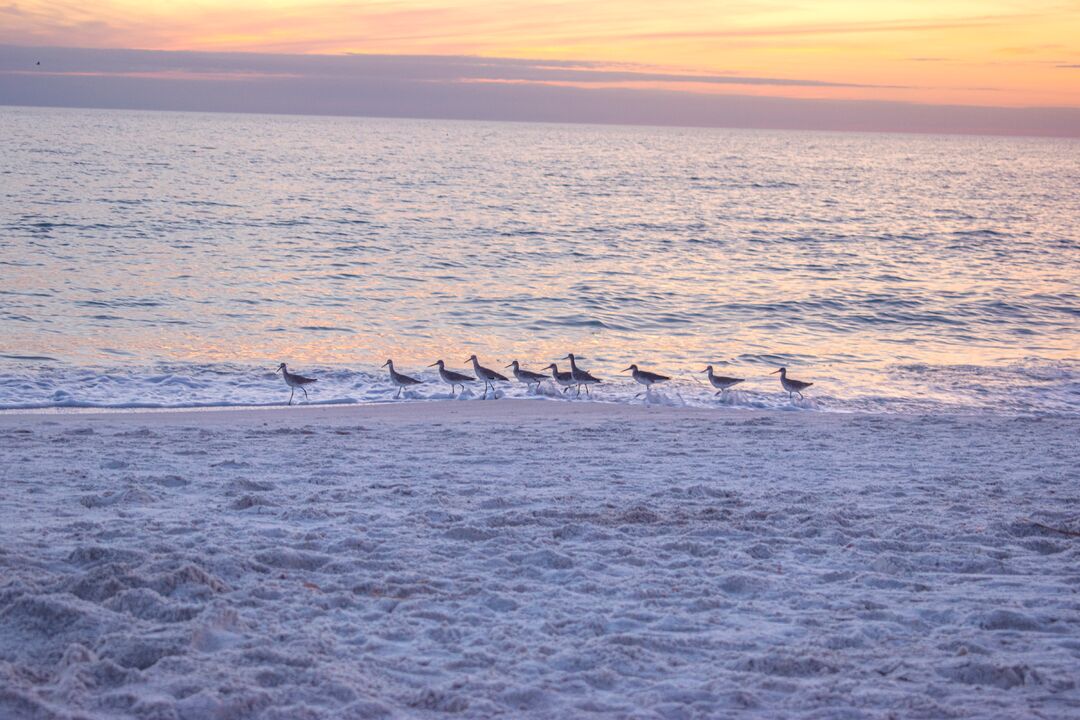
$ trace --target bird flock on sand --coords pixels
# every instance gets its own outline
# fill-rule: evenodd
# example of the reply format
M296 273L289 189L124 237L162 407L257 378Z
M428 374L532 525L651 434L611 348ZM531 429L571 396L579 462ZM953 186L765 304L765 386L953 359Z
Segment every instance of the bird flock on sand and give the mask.
M576 356L572 352L561 359L569 361L570 370L560 371L555 361L542 369L551 371L551 376L524 369L516 359L504 368L511 369L515 379L537 392L543 382L549 380L561 387L564 394L573 388L579 396L583 387L590 396L589 386L604 382L578 366ZM481 381L485 384L483 399L487 399L489 390L497 398L495 382L510 382L509 378L496 371L481 365L474 353L467 361L472 365L473 375L447 369L442 358L428 366L436 368L441 381L451 387L451 397L455 394L459 385L464 393L466 383ZM640 369L637 364L632 364L622 372L630 372L634 381L645 387L645 391L637 394L635 398L648 394L653 386L671 380L668 376ZM389 358L381 367L387 368L391 383L398 388L394 398L400 398L402 391L411 386L423 384L424 380L418 379L397 370ZM289 401L291 406L296 388L302 389L306 400L308 396L305 386L318 380L290 372L284 362L276 370L281 373L285 383L291 389ZM787 369L782 367L770 374L779 374L782 388L792 400L796 394L802 400L802 391L814 384L787 377ZM746 379L716 375L710 364L702 373L706 373L709 383L717 390L715 395L719 396Z

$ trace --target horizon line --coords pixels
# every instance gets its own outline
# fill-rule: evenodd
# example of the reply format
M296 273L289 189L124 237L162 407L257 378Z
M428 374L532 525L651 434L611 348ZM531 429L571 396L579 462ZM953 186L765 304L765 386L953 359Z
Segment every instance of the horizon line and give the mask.
M398 115L368 115L349 113L319 113L291 111L170 109L126 107L58 105L28 105L8 104L0 100L0 108L18 110L64 110L77 111L252 116L376 120L402 120L422 122L479 123L551 126L618 127L666 130L697 130L740 131L770 133L800 133L844 135L883 135L956 138L980 137L1010 139L1022 139L1078 142L1080 136L1012 133L942 131L924 130L883 130L867 129L857 130L792 127L760 127L729 125L659 124L644 122L625 122L515 119L485 119L454 117Z

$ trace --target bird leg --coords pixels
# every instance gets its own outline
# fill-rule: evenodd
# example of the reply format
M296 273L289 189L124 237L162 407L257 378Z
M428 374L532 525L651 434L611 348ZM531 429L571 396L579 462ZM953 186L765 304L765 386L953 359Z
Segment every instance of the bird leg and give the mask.
M400 385L397 392L395 395L395 399L399 398L402 390L404 388L401 386Z
M308 400L308 395L305 388L302 385L301 387L302 391L304 392L305 400Z
M291 389L290 396L288 404L291 405L293 400L295 389L293 389L295 388Z

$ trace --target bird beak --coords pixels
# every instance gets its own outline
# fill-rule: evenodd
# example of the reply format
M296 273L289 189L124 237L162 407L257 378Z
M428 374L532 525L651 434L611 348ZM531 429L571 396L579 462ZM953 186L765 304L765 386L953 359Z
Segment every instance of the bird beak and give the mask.
M433 363L426 367L435 367L439 364L437 363Z
M780 372L779 368L778 370L774 371L771 373L769 374L776 374Z
M506 368L503 369L508 369L514 366L511 364L504 367Z
M707 368L699 372L703 373L706 373L710 370Z
M631 367L629 367L625 369L621 372L631 371Z
M386 367L388 365L389 361L388 361L381 366L382 367Z

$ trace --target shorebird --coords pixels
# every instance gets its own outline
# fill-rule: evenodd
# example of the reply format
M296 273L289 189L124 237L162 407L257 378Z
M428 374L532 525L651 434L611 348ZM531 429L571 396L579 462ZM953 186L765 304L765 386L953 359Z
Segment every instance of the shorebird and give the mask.
M709 381L713 387L719 389L713 396L718 396L731 387L744 381L744 379L724 376L714 375L713 366L709 365L703 372L707 374Z
M467 361L472 363L476 376L485 382L484 395L486 399L488 387L490 386L494 397L495 391L494 381L508 381L508 378L488 368L481 366L478 361L477 357L474 353Z
M427 367L437 367L440 378L446 383L451 384L452 396L454 395L456 385L461 385L464 392L465 387L464 382L475 382L476 378L463 374L445 369L444 361L440 359Z
M289 403L291 405L296 388L300 388L304 393L306 401L308 399L308 395L304 386L316 382L316 378L310 378L289 372L285 363L281 363L275 372L280 371L286 384L291 388Z
M398 385L398 390L394 398L399 398L403 389L411 385L422 384L423 381L417 379L398 372L395 369L392 360L388 359L381 367L388 367L390 378L393 384Z
M572 387L576 385L571 372L560 372L556 364L553 363L542 369L546 370L548 369L552 370L552 379L559 385L563 386L563 392L564 394Z
M670 380L670 377L661 375L654 373L640 370L636 364L632 364L622 372L632 371L632 377L638 383L646 386L646 396L651 389L652 385ZM638 397L643 393L638 393L634 398Z
M536 391L538 391L542 382L547 378L539 373L521 369L517 360L514 360L511 364L506 366L506 368L512 368L514 376L518 381L531 386L532 383L536 383Z
M770 374L779 373L781 384L784 390L789 391L789 398L792 398L792 394L798 394L801 400L803 398L802 391L814 384L811 383L788 378L786 368L783 367Z
M576 365L576 359L574 354L570 353L564 358L570 361L571 368L570 373L577 387L576 395L579 395L581 387L584 386L588 396L590 394L588 388L590 384L597 384L603 382L588 372L580 369Z

